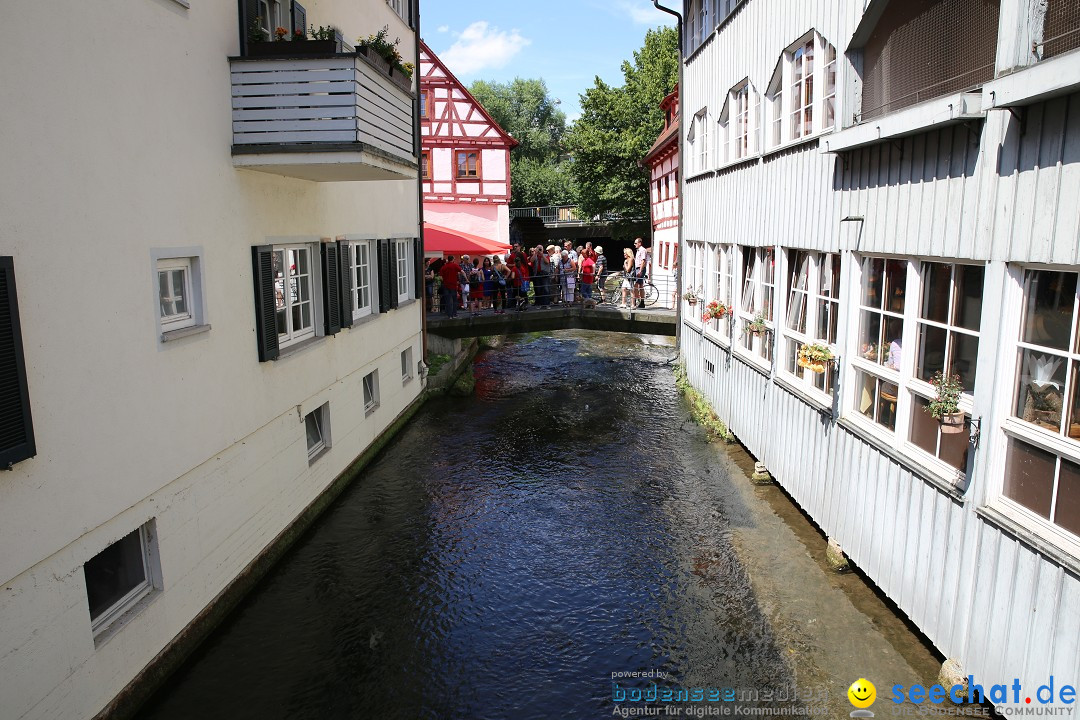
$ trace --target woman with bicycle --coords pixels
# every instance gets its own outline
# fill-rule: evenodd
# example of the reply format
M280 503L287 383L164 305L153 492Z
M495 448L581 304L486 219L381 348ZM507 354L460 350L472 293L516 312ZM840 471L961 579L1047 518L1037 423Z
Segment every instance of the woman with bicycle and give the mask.
M634 266L634 255L632 250L624 247L623 278L621 285L621 294L622 300L619 306L622 309L630 309L630 299L633 287L630 277Z

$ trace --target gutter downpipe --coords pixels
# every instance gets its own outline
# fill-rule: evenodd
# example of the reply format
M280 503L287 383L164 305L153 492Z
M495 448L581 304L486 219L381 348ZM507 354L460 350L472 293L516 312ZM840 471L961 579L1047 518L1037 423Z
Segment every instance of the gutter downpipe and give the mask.
M676 257L679 268L676 278L676 358L681 357L682 295L682 270L685 253L684 240L684 210L686 169L684 163L684 131L683 124L685 116L684 109L685 100L683 46L683 18L680 13L660 5L659 0L652 0L655 8L676 17L677 38L679 55L678 78L679 96L678 103L679 123L678 138L679 184L678 236Z
M421 40L419 0L411 0L411 11L415 34L414 75L416 82L416 98L413 103L413 118L414 148L419 166L421 162L422 146L422 138L420 112L421 54L420 44ZM417 181L418 223L417 232L421 261L418 273L424 273L424 236L423 179L418 168ZM422 277L416 280L424 284L421 299L421 336L422 342L420 362L426 365L428 340L427 315L426 278Z

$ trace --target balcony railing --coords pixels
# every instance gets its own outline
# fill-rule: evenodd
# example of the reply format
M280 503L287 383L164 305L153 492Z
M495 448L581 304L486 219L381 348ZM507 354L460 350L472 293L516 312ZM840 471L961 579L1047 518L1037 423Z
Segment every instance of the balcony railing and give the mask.
M526 207L510 208L510 218L529 217L539 217L546 226L563 225L581 225L593 223L602 223L626 221L631 222L638 222L649 219L647 217L629 216L624 216L618 213L603 213L589 218L581 215L577 206L565 205L560 206Z
M314 180L354 180L416 177L416 159L414 154L411 93L398 86L382 70L371 65L364 56L341 54L323 57L278 59L232 58L231 63L234 165Z

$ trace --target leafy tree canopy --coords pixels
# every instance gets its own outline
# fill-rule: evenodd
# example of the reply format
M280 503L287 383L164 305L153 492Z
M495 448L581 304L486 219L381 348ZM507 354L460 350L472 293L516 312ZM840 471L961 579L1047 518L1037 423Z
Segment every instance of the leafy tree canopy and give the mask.
M613 213L625 216L648 217L648 173L638 165L662 130L664 116L658 105L677 83L679 58L677 32L674 28L666 27L648 31L642 48L634 53L633 62L623 61L624 84L620 87L610 86L598 77L581 98L582 114L568 134L567 144L572 154L571 172L578 186L578 203L585 215Z
M551 97L543 79L526 79L518 78L509 83L477 81L472 84L470 91L502 128L518 141L519 145L511 151L511 204L516 207L573 204L576 199L575 185L563 159L564 141L567 130L565 113L558 108L559 101Z

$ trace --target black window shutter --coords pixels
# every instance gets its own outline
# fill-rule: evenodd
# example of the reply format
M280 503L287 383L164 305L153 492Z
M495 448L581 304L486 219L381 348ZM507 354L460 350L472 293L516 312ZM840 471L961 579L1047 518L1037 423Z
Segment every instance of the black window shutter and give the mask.
M306 11L298 2L292 1L292 28L294 32L298 30L305 31L307 26Z
M351 262L350 254L352 250L348 242L340 240L337 244L340 263L341 327L351 327L353 323L353 303L354 297L353 292Z
M323 297L324 327L325 335L333 335L341 331L341 316L342 312L341 295L341 279L340 275L341 267L337 243L321 243L323 274Z
M246 56L252 33L257 29L259 12L258 9L258 0L238 0L240 19L239 27L240 45L240 54Z
M391 241L386 239L377 240L377 261L378 271L379 305L381 314L387 312L392 308L391 299L392 278L391 274L390 251Z
M36 446L33 431L23 347L12 257L0 257L0 467L7 467L36 455Z
M399 305L398 279L397 250L397 240L388 240L389 254L390 282L389 281L390 297L390 307L396 309Z
M253 246L252 251L257 340L259 361L264 362L277 359L279 355L273 264L273 246Z
M425 283L424 272L424 256L422 244L419 238L413 240L414 258L414 270L415 290L414 297L421 300L424 296L424 287Z

